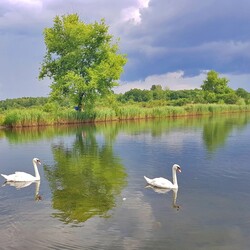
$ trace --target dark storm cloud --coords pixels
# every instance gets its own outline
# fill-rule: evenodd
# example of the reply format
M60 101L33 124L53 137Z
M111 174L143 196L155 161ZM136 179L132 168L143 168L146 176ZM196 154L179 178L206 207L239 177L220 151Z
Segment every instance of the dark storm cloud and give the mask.
M156 1L151 1L149 8L142 12L142 20L141 24L131 28L129 27L123 30L126 44L125 49L136 66L133 64L127 66L130 78L130 80L135 80L138 76L145 77L153 73L161 73L178 70L183 70L187 73L192 74L196 74L203 69L214 69L224 73L234 72L241 73L248 73L250 66L250 34L249 30L250 16L247 11L250 9L250 2L242 0L237 2L228 0L216 1L203 1L187 0L173 1L160 0Z

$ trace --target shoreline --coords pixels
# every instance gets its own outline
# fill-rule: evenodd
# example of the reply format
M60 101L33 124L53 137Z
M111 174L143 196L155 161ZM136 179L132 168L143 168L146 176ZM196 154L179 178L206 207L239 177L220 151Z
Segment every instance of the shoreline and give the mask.
M214 112L207 112L195 113L178 114L174 114L163 116L146 116L142 117L138 116L125 118L118 118L120 117L109 119L98 119L94 120L88 119L84 120L64 121L63 123L63 120L58 122L58 121L50 123L38 123L19 125L21 124L15 125L0 125L0 130L8 129L23 128L39 128L53 126L67 126L71 125L88 124L105 123L116 122L129 121L144 120L165 119L171 119L186 118L190 117L191 118L206 116L223 115L232 114L236 114L249 113L250 111L250 110L245 109L247 110L242 110Z

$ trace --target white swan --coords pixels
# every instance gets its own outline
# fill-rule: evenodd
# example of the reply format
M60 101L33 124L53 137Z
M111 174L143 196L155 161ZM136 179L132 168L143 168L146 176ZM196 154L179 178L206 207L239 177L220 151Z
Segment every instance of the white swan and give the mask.
M159 178L149 179L148 177L144 176L145 179L148 184L153 186L155 187L167 189L177 189L178 187L176 172L177 171L181 172L181 169L179 165L175 164L174 164L172 168L173 182L173 183L170 181L164 178L160 177Z
M27 173L23 172L15 172L15 174L7 175L1 174L6 180L8 182L31 182L40 180L40 176L38 171L37 164L41 164L40 160L38 158L34 158L33 160L33 164L35 172L35 176L33 176Z

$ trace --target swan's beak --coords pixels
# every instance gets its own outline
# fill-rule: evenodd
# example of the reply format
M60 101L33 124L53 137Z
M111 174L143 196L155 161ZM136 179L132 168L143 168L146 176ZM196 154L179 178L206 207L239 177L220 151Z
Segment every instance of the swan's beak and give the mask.
M180 168L176 169L179 170L177 171L181 173L181 169Z
M40 165L41 165L41 161L39 160L36 162Z

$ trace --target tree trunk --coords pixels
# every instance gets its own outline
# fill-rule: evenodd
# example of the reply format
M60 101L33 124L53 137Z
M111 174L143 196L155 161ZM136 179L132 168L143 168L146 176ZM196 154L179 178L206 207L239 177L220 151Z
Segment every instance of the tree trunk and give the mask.
M78 107L78 111L81 112L82 110L82 105L84 93L83 93L79 95Z

